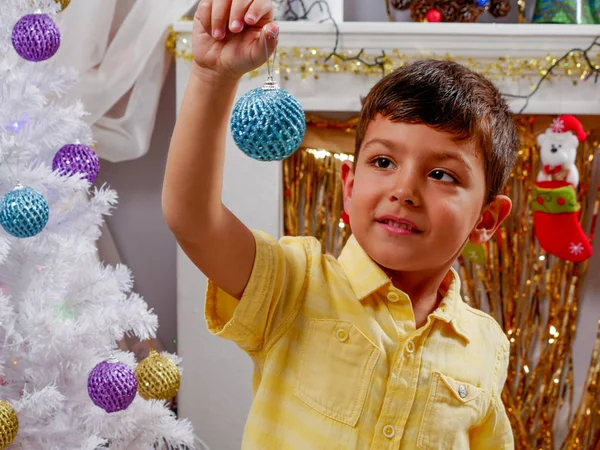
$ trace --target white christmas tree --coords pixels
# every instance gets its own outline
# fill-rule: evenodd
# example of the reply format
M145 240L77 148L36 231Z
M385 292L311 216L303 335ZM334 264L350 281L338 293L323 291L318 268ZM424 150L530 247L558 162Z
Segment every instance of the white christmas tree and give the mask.
M104 216L115 206L117 197L112 189L92 185L98 171L98 161L92 149L93 137L85 121L83 104L67 100L65 95L77 80L77 74L52 60L59 43L59 31L53 20L69 0L0 0L0 243L0 449L62 450L194 448L194 439L190 422L176 418L165 402L166 396L174 394L180 382L176 356L155 354L138 365L132 353L118 350L116 343L129 334L146 341L156 335L157 319L140 296L132 292L131 274L125 266L109 267L98 261L96 247Z

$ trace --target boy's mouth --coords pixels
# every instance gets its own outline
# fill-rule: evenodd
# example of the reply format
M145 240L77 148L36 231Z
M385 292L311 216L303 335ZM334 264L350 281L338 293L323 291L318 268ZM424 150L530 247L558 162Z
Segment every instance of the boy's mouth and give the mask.
M407 220L396 217L390 216L385 216L378 219L377 218L377 222L385 226L388 230L392 232L396 232L399 234L406 234L421 233L417 226L411 222Z

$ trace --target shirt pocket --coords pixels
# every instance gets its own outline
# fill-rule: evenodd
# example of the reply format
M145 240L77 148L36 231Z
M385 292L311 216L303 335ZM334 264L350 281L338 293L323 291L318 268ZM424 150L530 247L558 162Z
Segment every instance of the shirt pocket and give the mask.
M351 426L356 426L365 403L375 366L380 356L380 350L353 325L347 321L311 319L300 346L301 353L297 380L294 390L295 396L312 408L327 417Z
M438 372L432 373L431 388L425 408L418 437L417 447L421 450L463 450L469 448L469 430L478 424L484 419L491 401L491 396L486 390L465 382L459 381Z

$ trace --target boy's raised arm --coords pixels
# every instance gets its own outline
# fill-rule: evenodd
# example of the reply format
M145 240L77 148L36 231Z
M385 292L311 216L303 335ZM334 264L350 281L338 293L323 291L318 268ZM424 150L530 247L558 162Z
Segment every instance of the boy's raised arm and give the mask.
M249 4L243 0L205 0L199 5L194 21L193 46L194 60L190 77L170 144L162 196L162 206L165 219L185 253L204 274L232 296L240 298L251 274L255 251L255 242L251 231L222 204L223 168L228 120L240 78L245 73L263 64L266 60L264 39L268 40L270 51L275 48L275 40L270 33L264 33L261 28L267 24L271 33L277 33L277 27L272 21L272 6L270 0L255 0Z

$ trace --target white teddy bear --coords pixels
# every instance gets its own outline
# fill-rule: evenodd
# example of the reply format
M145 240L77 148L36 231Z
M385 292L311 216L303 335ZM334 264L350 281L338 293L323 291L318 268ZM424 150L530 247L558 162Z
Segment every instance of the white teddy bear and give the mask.
M565 181L577 188L579 183L579 175L578 170L575 164L578 144L586 139L586 134L581 123L574 116L568 115L562 115L554 120L551 126L542 134L538 135L537 140L541 150L540 155L542 167L537 176L537 181L545 181L556 180Z

